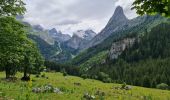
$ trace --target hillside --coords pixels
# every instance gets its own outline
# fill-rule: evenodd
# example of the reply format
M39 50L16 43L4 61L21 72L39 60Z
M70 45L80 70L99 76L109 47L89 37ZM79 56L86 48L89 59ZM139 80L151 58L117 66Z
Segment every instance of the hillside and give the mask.
M114 32L107 38L102 42L101 43L91 47L85 50L75 57L71 62L75 65L79 65L85 62L92 57L103 51L110 50L111 47L113 42L114 42L123 38L127 37L138 36L144 33L145 33L146 30L150 31L151 29L157 25L158 25L163 22L166 22L167 20L167 19L162 17L158 15L154 16L146 16L138 17L134 19L131 20L132 23L138 22L142 20L142 22L140 24L132 26L133 27L128 27L123 30L121 30Z
M59 100L90 100L88 99L83 98L84 94L89 93L89 95L93 96L97 100L114 100L112 99L119 100L169 100L170 98L170 91L161 90L144 88L140 87L133 86L132 85L130 90L119 89L117 88L122 86L120 84L108 83L103 83L99 81L89 79L85 79L85 80L81 78L72 76L68 76L64 77L61 73L45 73L46 77L49 79L41 77L37 78L34 76L32 76L33 81L31 82L22 82L18 80L14 82L8 82L8 84L5 80L1 79L4 77L4 73L0 71L0 80L1 78L0 87L0 98L1 100L5 99L24 100ZM56 93L36 93L32 92L32 89L39 86L46 85L44 84L49 84L53 86L58 88L60 92ZM17 75L19 78L21 75L19 72Z
M98 79L104 81L110 81L108 80L104 80L99 78L99 73L102 72L106 73L106 75L114 81L112 82L116 82L120 83L125 82L129 84L134 85L148 87L156 87L157 84L163 83L170 84L169 73L170 72L169 67L170 63L169 62L170 54L169 50L170 44L169 46L170 36L170 31L168 28L170 25L165 23L163 24L158 25L149 32L147 32L139 38L132 47L125 49L126 50L121 52L123 53L117 58L119 59L109 59L110 53L106 54L105 58L102 57L104 56L96 56L100 54L100 53L89 59L97 58L95 61L93 60L88 60L80 65L81 67L84 72L83 73L88 75L88 77ZM103 58L103 60L98 61L97 59L101 59L99 58Z
M37 45L42 55L47 59L51 59L52 56L55 56L53 55L59 53L60 49L59 51L58 43L56 42L52 45L50 44L40 37L36 35L30 34L28 34L28 37L34 41Z

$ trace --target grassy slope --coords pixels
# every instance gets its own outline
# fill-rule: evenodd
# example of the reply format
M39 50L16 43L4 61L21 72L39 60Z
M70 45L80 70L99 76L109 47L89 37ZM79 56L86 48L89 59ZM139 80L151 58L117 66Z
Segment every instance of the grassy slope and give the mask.
M81 69L86 71L87 70L93 67L93 66L101 64L104 60L105 62L105 60L108 55L108 51L104 51L100 52L92 57L92 58L89 59L85 62L80 65Z
M140 87L133 87L133 89L128 91L122 90L115 90L111 88L114 86L119 86L119 84L105 83L99 82L101 81L92 80L88 79L84 80L82 78L76 77L71 76L63 77L61 73L46 73L46 76L50 77L48 78L50 79L40 78L35 78L35 76L32 76L32 78L36 81L32 83L33 85L34 86L47 84L49 83L56 87L60 88L64 88L65 92L62 94L48 93L40 94L36 94L31 92L31 88L26 88L26 86L29 86L28 83L19 81L15 82L6 82L0 79L0 100L2 95L6 95L8 98L18 100L26 100L26 95L29 95L29 100L82 100L80 99L84 96L82 95L87 92L93 94L95 94L98 88L99 90L105 92L106 96L105 95L105 100L170 100L170 91L165 91L161 90L144 88ZM74 86L74 82L78 82L81 83L81 86ZM2 72L0 73L0 77L1 79L3 78L5 74ZM21 77L21 73L16 76ZM148 96L148 99L144 99L144 97L147 98Z

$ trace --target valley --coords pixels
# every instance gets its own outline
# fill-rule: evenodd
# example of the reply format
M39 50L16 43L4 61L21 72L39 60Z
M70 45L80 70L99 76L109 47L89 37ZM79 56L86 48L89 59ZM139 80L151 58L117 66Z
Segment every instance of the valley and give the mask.
M168 23L170 23L167 18L157 15L152 16L148 15L140 16L136 18L129 20L125 15L122 7L118 6L115 11L113 15L110 19L108 23L105 27L100 33L96 34L94 31L90 30L82 31L84 30L79 30L73 34L73 36L66 35L59 32L54 28L48 31L46 30L49 36L55 43L51 45L47 40L51 39L44 39L40 36L44 34L39 35L41 39L45 41L55 49L51 51L45 51L44 54L49 54L46 52L52 52L45 59L50 62L45 64L46 68L49 69L62 72L61 65L66 66L63 68L69 75L76 75L98 80L105 82L113 82L122 84L124 82L131 85L143 86L145 87L156 88L157 85L163 83L170 84L169 74L169 70L167 65L169 65L169 52L167 51L169 47L168 40L169 42L169 32L168 27L170 27ZM42 27L39 26L38 28L33 28L33 30L40 31L44 32ZM42 46L40 42L37 42L37 45L41 45L40 51L47 48ZM159 44L167 44L164 48ZM161 54L164 52L167 54ZM160 40L165 39L166 41ZM151 72L154 70L154 73ZM74 71L76 68L76 72ZM102 76L100 75L102 72ZM152 71L149 73L147 72Z
M7 0L2 0L0 3L0 100L170 100L170 12L170 1L166 0L160 1L139 0L129 1L115 0L113 5L108 5L112 2L106 1L85 1L71 0L63 3L64 0L52 0L47 3L38 0L34 1L28 0L29 1L15 0L11 1ZM28 7L24 2L29 3Z

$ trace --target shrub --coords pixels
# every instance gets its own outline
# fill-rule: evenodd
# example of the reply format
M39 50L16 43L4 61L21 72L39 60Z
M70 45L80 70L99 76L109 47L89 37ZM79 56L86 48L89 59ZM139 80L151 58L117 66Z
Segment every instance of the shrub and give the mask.
M112 80L109 76L109 75L103 72L99 72L98 77L98 79L104 82L109 82L109 84Z
M38 78L40 77L39 74L36 74L35 77Z
M112 81L112 79L108 77L108 78L103 79L103 82L107 83L111 83Z
M168 90L169 88L169 86L167 84L163 83L159 84L155 87L158 89Z
M46 78L44 77L46 76L44 72L41 76L41 77Z
M68 75L65 69L61 69L63 70L61 71L63 74L63 76L67 76Z
M88 78L87 74L83 74L80 76L84 79L87 79Z
M124 82L121 87L123 90L126 86L126 83Z
M63 76L67 76L68 75L66 71L64 73L63 71Z

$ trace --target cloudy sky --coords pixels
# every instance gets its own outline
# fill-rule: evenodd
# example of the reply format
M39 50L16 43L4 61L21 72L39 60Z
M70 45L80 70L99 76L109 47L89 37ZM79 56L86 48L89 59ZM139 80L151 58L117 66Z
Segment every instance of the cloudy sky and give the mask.
M68 34L72 34L74 31L82 29L84 30L88 29L92 29L96 32L100 32L104 27L107 23L109 19L113 14L115 9L118 5L122 6L126 15L129 19L133 18L137 16L135 12L130 10L131 6L131 5L134 0L25 0L27 11L25 15L25 20L29 22L34 25L37 24L43 25L42 26L47 29L50 29L54 27L58 30L62 31L64 33Z

